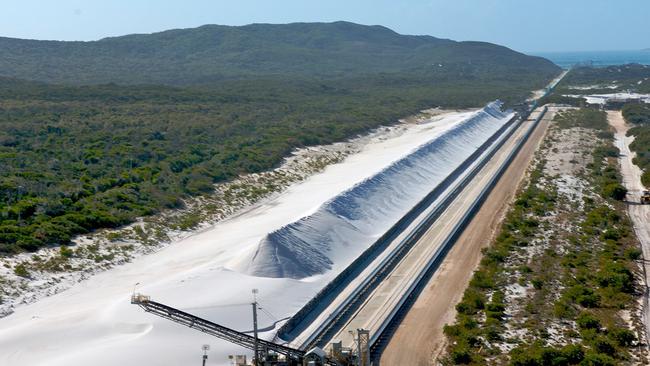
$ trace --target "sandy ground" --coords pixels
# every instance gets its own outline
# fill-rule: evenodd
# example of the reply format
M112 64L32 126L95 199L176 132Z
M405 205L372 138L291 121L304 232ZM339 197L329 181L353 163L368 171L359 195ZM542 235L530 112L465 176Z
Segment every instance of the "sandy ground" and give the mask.
M555 111L550 108L544 119L507 170L472 221L450 251L393 336L383 353L380 361L381 365L428 365L435 364L437 358L444 349L446 339L442 331L445 324L452 323L455 316L455 304L459 302L466 286L481 257L480 248L487 246L503 219L504 215L525 175L527 169L553 118Z
M650 309L648 301L649 296L648 285L650 281L650 262L647 261L650 257L650 205L643 205L639 204L640 195L644 187L641 181L642 170L633 163L633 159L636 154L630 151L629 145L634 140L634 136L626 136L628 130L630 126L626 124L620 111L610 111L608 114L608 121L616 130L615 136L616 144L620 151L619 161L621 173L623 177L623 183L628 190L628 211L637 235L642 247L644 261L643 261L645 276L644 315L644 322L646 330L646 338L650 331Z
M145 313L128 302L135 284L139 283L137 290L159 301L235 329L246 330L251 328L250 311L251 289L260 288L259 300L265 311L260 316L260 327L265 328L295 312L359 253L350 253L347 261L337 262L331 272L302 280L265 278L248 276L231 270L229 264L258 243L267 233L314 211L325 201L365 179L467 117L467 113L450 113L427 123L407 124L403 133L392 137L377 136L358 153L348 156L344 161L327 167L324 171L288 188L285 192L238 215L201 230L194 235L174 242L155 253L137 258L131 262L105 271L77 284L69 289L31 304L17 307L14 313L0 320L0 365L59 365L70 366L91 364L99 366L156 364L163 366L190 364L199 359L202 344L211 344L210 364L228 365L227 354L247 353L242 348Z

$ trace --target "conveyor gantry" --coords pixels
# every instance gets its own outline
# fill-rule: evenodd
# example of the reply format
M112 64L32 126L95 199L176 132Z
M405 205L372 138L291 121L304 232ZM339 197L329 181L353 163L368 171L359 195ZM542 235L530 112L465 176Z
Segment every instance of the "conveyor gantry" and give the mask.
M255 351L255 337L246 334L217 324L163 304L151 300L151 297L140 294L134 294L131 299L131 303L139 306L148 312L216 337L230 342ZM296 360L301 360L305 355L304 351L299 350L264 340L258 338L257 343L260 350L272 351L285 356L289 359Z

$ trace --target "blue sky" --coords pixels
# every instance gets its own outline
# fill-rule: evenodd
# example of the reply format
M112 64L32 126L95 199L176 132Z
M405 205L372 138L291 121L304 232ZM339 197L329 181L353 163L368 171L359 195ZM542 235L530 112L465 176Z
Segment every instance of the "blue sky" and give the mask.
M274 23L346 20L364 24L381 24L404 34L424 34L459 40L479 40L497 43L522 51L532 52L549 51L620 50L650 48L650 0L331 0L323 1L301 0L118 0L2 0L0 15L0 36L39 39L74 40L96 40L104 37L136 33L148 33L174 28L185 28L208 24L242 25L256 22Z

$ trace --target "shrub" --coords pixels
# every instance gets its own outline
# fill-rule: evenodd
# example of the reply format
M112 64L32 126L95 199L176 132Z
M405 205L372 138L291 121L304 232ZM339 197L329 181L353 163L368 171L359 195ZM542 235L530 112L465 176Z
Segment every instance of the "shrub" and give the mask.
M584 359L580 362L580 366L614 366L615 362L612 358L606 355L597 353L590 352L585 355Z
M446 335L450 337L456 337L460 335L461 334L461 330L459 326L446 324L443 328L443 333Z
M489 341L497 341L502 339L502 327L499 319L491 318L487 318L484 324L483 328L485 338Z
M501 303L497 303L491 302L492 303L488 303L486 307L486 310L492 312L501 312L505 311L505 305Z
M619 183L609 183L603 187L602 195L607 198L612 198L616 200L621 201L625 199L628 192L626 188Z
M615 355L616 351L616 346L613 342L613 341L603 336L598 336L593 342L593 346L595 350L596 350L600 353L603 353L608 355L611 356Z
M573 344L563 346L562 353L565 358L569 364L577 364L584 359L584 350L582 346Z
M451 360L455 364L468 364L472 362L472 356L469 347L465 346L454 347L450 355Z
M578 345L568 345L561 348L548 347L544 347L537 345L526 345L517 347L511 351L511 359L510 364L513 366L553 366L574 365L580 363L584 358L584 351L582 347Z
M464 295L463 299L460 303L456 305L456 309L459 313L468 315L475 314L479 310L484 309L485 300L484 295L477 291L472 289L468 289Z
M579 328L584 329L594 329L598 330L601 326L600 321L591 314L586 312L583 312L577 317L576 322Z
M554 315L559 318L567 319L573 316L575 312L573 308L567 303L563 299L559 299L554 305Z
M72 249L71 249L66 246L61 246L60 249L60 253L61 257L66 258L71 258L73 255L74 254Z
M598 284L602 287L609 287L619 292L630 293L634 293L634 277L631 271L622 264L620 263L607 263L603 269L601 269L597 275Z
M593 290L584 286L584 285L579 284L573 286L567 290L566 294L568 298L584 307L591 308L597 307L600 302L600 295L596 294Z
M14 268L14 273L18 276L26 278L30 276L30 274L26 267L24 263L18 263Z
M632 345L636 339L636 338L633 332L627 329L615 327L608 331L608 337L622 347L628 347Z
M636 260L640 259L642 255L642 251L640 249L636 248L629 248L631 249L627 249L625 253L625 257L631 260Z

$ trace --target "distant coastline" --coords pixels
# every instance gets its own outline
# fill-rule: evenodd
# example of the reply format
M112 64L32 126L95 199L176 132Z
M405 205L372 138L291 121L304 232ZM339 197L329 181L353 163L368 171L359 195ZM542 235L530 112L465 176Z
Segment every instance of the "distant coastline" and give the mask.
M549 52L531 53L532 55L546 58L563 68L569 68L577 64L589 64L598 67L602 67L634 63L650 65L650 47L649 49L628 51L593 51L571 52Z

